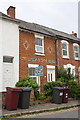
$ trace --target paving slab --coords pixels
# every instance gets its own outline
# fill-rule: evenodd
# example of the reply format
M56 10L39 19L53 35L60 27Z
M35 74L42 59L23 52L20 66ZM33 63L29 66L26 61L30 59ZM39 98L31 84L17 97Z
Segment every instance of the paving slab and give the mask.
M6 116L18 114L23 114L27 113L25 114L29 113L36 112L44 110L49 110L57 108L61 108L66 107L75 106L80 104L80 101L76 100L71 100L73 101L69 101L68 103L57 104L53 103L48 103L40 104L29 106L29 109L20 109L18 108L17 110L9 111L5 109L4 108L2 112L4 117L5 116Z

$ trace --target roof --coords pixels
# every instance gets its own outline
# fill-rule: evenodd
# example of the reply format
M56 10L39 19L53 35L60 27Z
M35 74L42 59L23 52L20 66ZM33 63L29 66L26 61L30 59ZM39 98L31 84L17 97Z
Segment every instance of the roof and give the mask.
M0 18L2 18L6 19L16 22L20 23L19 22L18 20L13 18L8 15L4 14L5 13L0 12Z
M5 13L0 12L0 16L2 16L4 18L10 19L14 21L16 21L20 23L19 26L20 28L35 32L47 35L53 37L60 37L72 40L78 42L80 42L80 39L76 37L73 35L60 31L47 27L37 24L28 22L22 20L16 19L14 19L9 16L4 14Z
M79 43L80 39L76 37L73 35L60 31L47 27L37 24L33 23L31 23L20 20L20 28L26 29L29 30L36 32L39 32L40 33L49 35L53 37L55 36L56 37L62 37L66 38L77 41L78 41Z
M43 27L34 23L24 22L26 21L19 20L20 24L19 27L24 29L28 30L39 33L51 36L52 36L52 37L56 35L48 32L50 31L44 29Z

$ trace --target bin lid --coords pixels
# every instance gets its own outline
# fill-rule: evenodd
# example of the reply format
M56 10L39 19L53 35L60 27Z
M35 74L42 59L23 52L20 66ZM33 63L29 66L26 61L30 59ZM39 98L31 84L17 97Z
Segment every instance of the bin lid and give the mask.
M61 87L53 87L53 89L57 89L62 90L65 88Z
M14 92L19 92L23 90L20 88L16 88L10 87L6 87L6 91L7 90Z
M71 89L67 87L63 88L66 90L70 90Z
M32 89L31 88L23 87L18 87L22 89L22 91L31 91Z

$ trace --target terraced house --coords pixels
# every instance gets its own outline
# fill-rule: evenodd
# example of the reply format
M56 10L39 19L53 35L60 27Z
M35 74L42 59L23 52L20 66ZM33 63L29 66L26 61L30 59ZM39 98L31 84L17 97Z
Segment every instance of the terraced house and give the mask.
M11 6L7 9L7 15L6 15L2 13L0 14L0 18L3 20L6 16L6 20L7 20L9 24L12 24L12 20L15 25L15 20L17 23L17 29L16 26L13 32L13 29L12 28L14 25L10 28L13 33L10 34L8 31L3 31L4 33L3 32L4 35L7 34L7 36L11 36L11 41L15 41L12 43L14 44L9 44L8 37L5 39L3 39L1 40L8 43L6 50L12 51L12 49L11 49L15 44L14 48L13 53L17 54L15 55L11 53L9 55L6 51L4 55L3 53L1 57L3 60L3 61L1 64L1 65L3 69L2 80L3 82L5 77L6 78L6 82L2 90L6 91L5 90L5 87L8 86L14 86L13 81L15 83L19 80L25 77L23 76L29 76L36 80L38 84L42 87L46 82L51 81L55 81L57 76L57 68L62 67L64 67L64 69L69 69L72 75L73 73L74 77L75 75L79 75L79 71L78 70L80 66L80 39L78 38L76 33L72 32L72 34L68 34L57 30L40 25L33 23L31 23L21 20L15 18L15 7ZM43 75L41 76L37 76L36 73L36 67L37 69L40 65L42 67ZM15 65L15 62L20 63L16 65L17 66L17 70L15 73L16 68L14 67ZM16 39L13 39L15 35L16 30L18 30L17 33ZM13 76L16 76L17 74L17 79L14 79ZM5 24L5 29L6 27L9 29L8 27L6 23ZM16 59L16 56L18 56L19 56L19 60L18 58ZM4 63L5 65L7 67L4 67ZM8 67L11 65L13 67ZM76 80L79 82L79 79ZM18 32L19 30L19 34Z

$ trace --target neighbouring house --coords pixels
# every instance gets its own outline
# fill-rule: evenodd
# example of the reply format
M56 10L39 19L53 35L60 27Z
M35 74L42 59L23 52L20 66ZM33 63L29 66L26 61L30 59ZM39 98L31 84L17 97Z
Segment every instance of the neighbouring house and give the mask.
M7 11L7 15L0 13L0 25L2 28L0 34L1 40L2 40L0 45L1 53L0 51L1 56L0 56L2 61L0 61L1 68L3 68L0 71L1 72L0 77L2 78L2 82L4 87L9 86L14 86L13 82L14 83L19 80L20 80L26 76L29 76L36 80L38 84L42 87L46 82L51 81L55 81L57 76L57 68L64 67L64 69L70 69L71 74L75 75L79 75L79 73L78 69L80 66L80 39L78 38L76 33L72 32L72 34L68 34L57 30L40 25L33 23L31 23L21 20L15 18L15 7L11 6L10 6ZM43 70L43 76L36 76L36 68L40 66L42 66ZM5 24L2 24L2 22L5 22ZM79 82L79 79L76 80ZM4 18L6 15L6 19ZM7 81L7 82L4 81L8 80ZM3 38L2 36L3 34Z
M7 90L4 88L9 86L14 87L16 82L19 80L19 22L17 20L10 17L0 12L0 92L3 91Z

